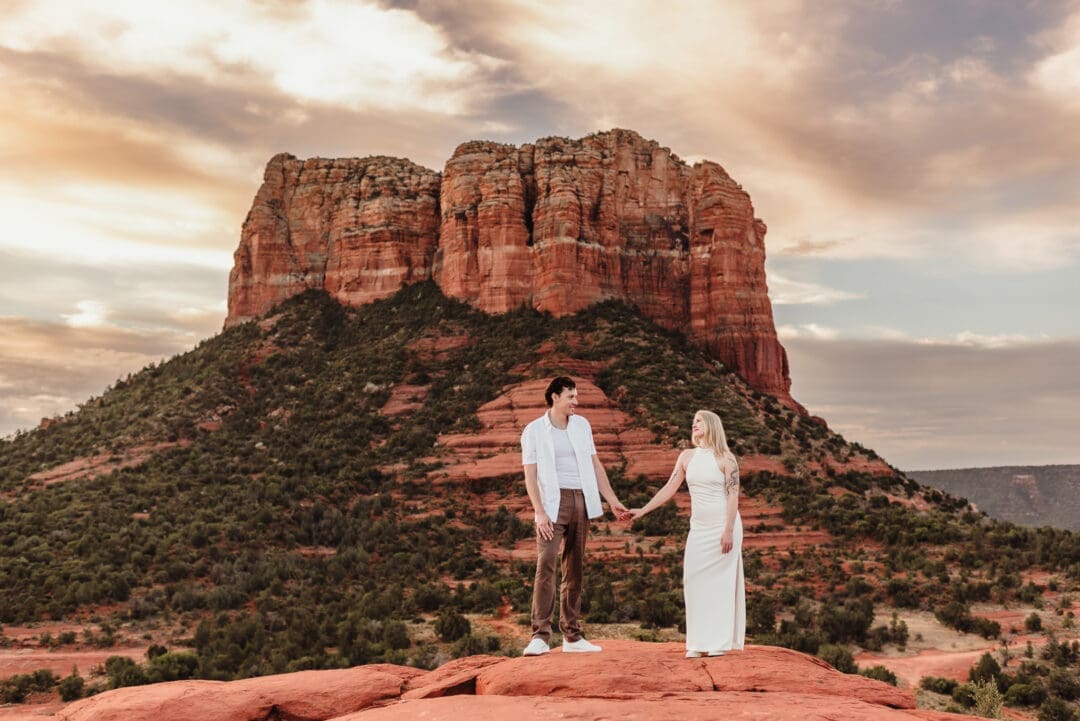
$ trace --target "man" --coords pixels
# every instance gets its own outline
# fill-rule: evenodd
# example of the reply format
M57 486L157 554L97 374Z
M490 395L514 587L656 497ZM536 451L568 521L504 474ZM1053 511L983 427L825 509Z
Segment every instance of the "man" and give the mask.
M585 548L589 519L602 516L601 494L617 517L622 518L629 513L615 495L605 470L596 453L590 423L575 413L578 400L574 380L564 376L553 379L545 392L545 401L550 410L524 428L521 444L527 492L534 509L538 552L531 613L533 636L522 655L533 656L548 653L555 599L555 567L561 541L562 586L560 616L564 652L599 652L601 648L583 638L580 622L580 606Z

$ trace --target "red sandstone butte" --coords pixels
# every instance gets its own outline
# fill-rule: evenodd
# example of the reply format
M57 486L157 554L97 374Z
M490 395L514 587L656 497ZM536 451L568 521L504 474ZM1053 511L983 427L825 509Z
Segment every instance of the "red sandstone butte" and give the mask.
M432 258L438 238L438 214L439 174L403 159L377 156L360 159L298 159L286 153L273 156L265 170L263 183L244 222L229 281L227 327L262 315L276 304L307 289L324 289L345 305L358 306L391 294L405 284L429 278Z
M391 294L404 284L432 277L444 292L488 313L502 313L524 304L561 317L607 299L623 300L666 328L685 333L756 388L802 410L790 397L790 375L785 351L777 339L764 271L766 225L755 217L750 197L716 162L689 165L662 146L628 130L617 129L577 139L547 138L520 147L475 140L458 146L441 175L400 158L299 159L283 154L272 158L244 225L230 278L227 327L260 316L282 300L310 288L324 289L345 305L357 306Z
M797 718L801 721L913 721L920 718L944 721L966 717L916 710L914 694L862 676L841 674L814 657L780 648L755 646L717 658L685 659L683 645L599 640L605 650L598 654L564 654L558 650L537 658L476 657L460 659L432 672L385 665L344 670L309 672L226 683L190 681L114 690L68 706L56 715L68 721L184 721L262 721L268 718L347 721L534 719L641 719L679 718L691 721L721 718L767 721Z

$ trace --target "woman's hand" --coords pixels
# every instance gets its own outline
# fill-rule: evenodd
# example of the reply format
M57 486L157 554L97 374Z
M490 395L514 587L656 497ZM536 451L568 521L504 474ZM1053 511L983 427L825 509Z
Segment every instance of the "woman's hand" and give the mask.
M646 515L644 510L640 508L630 509L628 513L628 518L631 520L636 520L641 518Z
M727 554L732 550L734 545L733 534L733 530L729 529L725 529L721 538L721 548L722 554Z

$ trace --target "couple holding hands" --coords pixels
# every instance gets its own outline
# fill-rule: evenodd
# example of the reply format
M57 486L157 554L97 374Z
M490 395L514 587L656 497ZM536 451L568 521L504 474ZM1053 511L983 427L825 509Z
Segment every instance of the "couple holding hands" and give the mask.
M738 512L739 476L737 461L728 448L721 420L714 412L700 411L694 414L691 439L694 447L681 452L668 481L642 509L627 509L616 496L595 450L590 423L576 414L577 390L573 379L563 376L553 379L544 394L549 411L525 427L521 441L526 487L535 515L538 556L532 603L532 638L522 655L535 656L549 652L555 599L555 568L561 554L562 574L560 616L563 652L597 652L603 649L583 638L580 611L585 547L590 519L602 516L601 495L619 520L638 519L670 500L685 480L691 493L691 522L684 555L684 586L687 658L722 655L725 651L743 649L745 633L745 593L741 553L742 525Z

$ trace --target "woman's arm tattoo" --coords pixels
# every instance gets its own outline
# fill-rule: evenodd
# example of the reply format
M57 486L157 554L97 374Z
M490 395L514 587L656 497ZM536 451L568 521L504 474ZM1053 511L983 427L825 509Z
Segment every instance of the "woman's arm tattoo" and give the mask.
M737 493L740 485L740 477L737 463L728 475L725 481L725 489L728 494Z

